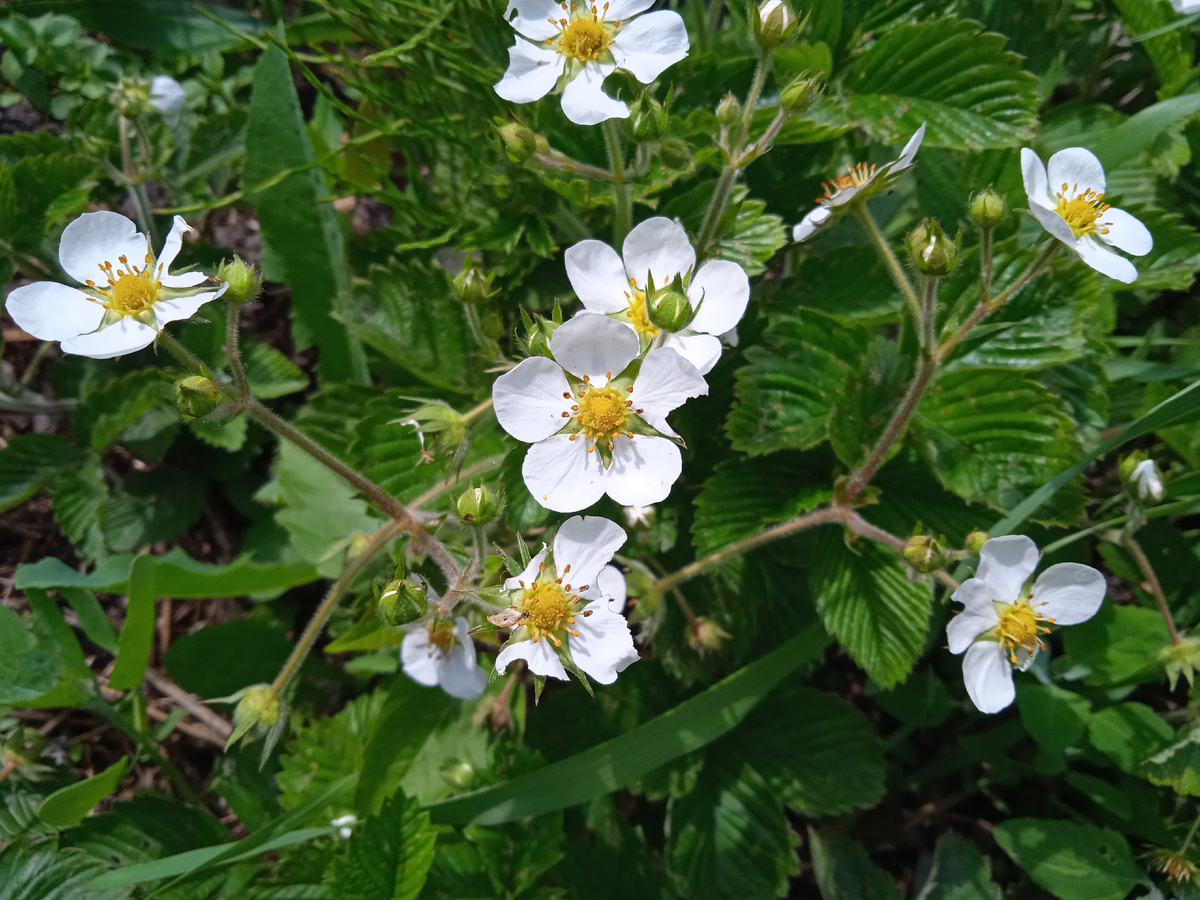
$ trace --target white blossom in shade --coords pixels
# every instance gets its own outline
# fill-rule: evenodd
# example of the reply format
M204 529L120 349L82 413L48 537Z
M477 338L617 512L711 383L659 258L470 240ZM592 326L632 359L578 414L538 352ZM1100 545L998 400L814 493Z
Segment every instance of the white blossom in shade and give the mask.
M346 839L350 838L353 832L353 827L357 824L358 820L356 814L348 814L335 818L330 823L331 827L335 828L342 839Z
M963 662L964 681L970 698L982 713L995 713L1009 706L1015 697L1012 669L1027 670L1040 649L1045 649L1042 636L1050 631L1049 625L1073 625L1088 620L1098 611L1107 590L1103 574L1088 565L1061 562L1046 569L1028 590L1024 587L1036 568L1040 552L1029 537L1012 535L990 539L981 548L979 566L974 577L962 583L951 598L965 607L949 623L946 634L952 654L966 653Z
M184 107L186 100L186 94L181 84L170 76L158 75L151 79L149 87L149 102L164 118L173 119L177 117Z
M1139 500L1144 501L1150 500L1157 501L1163 497L1164 487L1160 475L1153 459L1145 459L1134 468L1130 478L1137 492Z
M618 67L629 72L643 84L651 84L665 69L688 56L689 45L685 22L676 12L665 10L639 15L651 6L654 0L611 0L605 3L569 2L556 0L512 0L505 17L518 33L516 44L509 48L510 66L495 89L499 97L517 103L533 102L552 92L561 92L563 113L574 123L588 125L630 115L626 103L610 98L602 89L603 80Z
M531 495L548 509L571 513L588 507L606 494L619 504L629 506L653 504L665 499L683 467L677 436L667 423L666 415L690 398L706 394L709 386L693 366L670 347L653 349L635 366L640 344L634 330L604 315L583 311L557 328L548 345L554 359L532 356L496 380L492 391L497 422L514 438L532 444L521 469Z
M84 214L67 226L60 241L59 260L66 273L83 287L71 287L53 282L36 282L11 291L5 305L16 324L38 339L61 342L62 352L102 359L125 355L149 346L168 322L190 318L202 305L221 296L229 285L216 283L197 271L173 275L168 271L181 246L183 233L192 229L178 215L156 260L147 238L138 232L132 221L116 213L103 211Z
M793 228L793 238L797 243L806 240L835 217L841 208L856 198L865 198L889 187L900 174L913 166L927 127L924 122L906 143L897 159L877 167L865 163L847 164L847 174L839 174L823 185L824 195L816 200L818 204Z
M452 620L443 619L417 625L406 634L401 644L400 655L403 670L413 680L427 687L439 687L452 697L465 700L475 699L485 691L487 684L486 672L476 663L476 650L469 632L469 622L459 615ZM428 597L432 607L439 599L430 587Z
M567 680L568 666L603 684L613 684L618 674L639 658L627 623L619 610L624 603L607 592L625 588L623 576L607 563L625 541L626 533L616 524L604 518L574 516L562 524L554 538L552 556L544 545L520 574L505 581L502 588L508 591L516 627L496 659L496 671L502 673L516 659L524 659L533 674Z
M743 317L751 294L748 277L738 264L724 260L709 261L696 270L696 254L682 225L664 217L653 217L634 227L623 242L623 260L612 247L598 240L584 240L565 252L565 265L571 284L586 309L623 321L638 334L644 348L651 345L672 348L706 375L713 367L722 353L721 335L732 330ZM663 332L651 322L647 309L647 290L651 275L656 289L668 287L677 276L682 277L690 305L696 313L692 321L677 333Z
M631 506L623 508L623 515L627 524L631 527L635 527L640 525L649 526L651 523L651 519L654 514L654 505L646 505L644 506Z
M1144 225L1130 214L1105 204L1105 175L1100 161L1088 150L1076 147L1063 150L1051 156L1047 167L1033 150L1024 147L1021 152L1022 174L1031 212L1048 232L1075 252L1091 268L1120 282L1131 283L1137 279L1137 270L1129 260L1108 249L1107 244L1135 256L1144 256L1153 248L1153 239Z

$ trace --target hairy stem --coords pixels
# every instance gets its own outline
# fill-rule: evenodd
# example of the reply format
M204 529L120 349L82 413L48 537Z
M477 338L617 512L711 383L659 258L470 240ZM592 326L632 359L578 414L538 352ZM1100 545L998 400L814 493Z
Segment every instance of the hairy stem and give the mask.
M992 245L992 228L988 226L982 226L981 236L981 303L986 305L989 300L993 268Z
M494 404L493 398L489 397L462 415L462 420L464 424L469 423L480 415L492 409Z
M598 180L615 181L614 173L599 167L580 162L558 151L552 149L546 152L536 152L532 158L534 162L544 167L583 175Z
M1199 811L1195 819L1178 851L1178 856L1183 856L1189 848L1200 827L1200 813Z
M856 534L886 545L899 552L903 551L906 543L903 539L880 528L867 521L855 511L847 510L845 521L846 526ZM946 572L939 569L932 573L944 584L953 590L959 588L959 583Z
M907 300L918 329L921 321L921 307L918 297L902 266L885 237L876 224L864 202L860 200L851 204L855 214L870 238L880 256L886 264L893 279Z
M931 356L935 353L936 331L938 279L930 277L925 279L922 295L922 314L919 324L919 344L926 355Z
M619 248L632 227L632 210L631 187L625 180L625 168L620 138L614 120L609 119L604 122L604 132L612 170L614 210L614 245Z
M1160 582L1148 558L1132 533L1127 530L1123 536L1123 544L1135 559L1155 599L1173 644L1177 645L1183 642L1177 630Z
M240 356L238 319L239 315L239 305L231 303L227 303L226 354L239 392L244 399L252 396L245 367Z

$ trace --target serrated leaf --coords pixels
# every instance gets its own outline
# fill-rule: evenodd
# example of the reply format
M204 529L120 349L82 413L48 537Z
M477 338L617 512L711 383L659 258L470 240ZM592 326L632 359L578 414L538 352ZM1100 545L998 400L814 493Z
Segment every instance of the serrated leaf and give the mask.
M113 491L100 511L100 524L109 547L115 552L130 552L149 544L170 539L181 533L199 519L206 501L204 480L189 472L164 468L131 473L119 490Z
M1143 222L1153 236L1153 247L1147 255L1133 259L1138 271L1136 287L1139 291L1170 290L1186 291L1190 288L1200 267L1200 235L1177 214L1130 206L1126 210Z
M1011 509L1059 473L1078 462L1083 454L1071 418L1064 412L1059 399L1035 381L1005 368L963 368L943 374L924 397L914 418L924 455L944 485L969 501L980 501L1000 511ZM1078 485L1074 490L1059 494L1053 507L1045 507L1037 517L1044 521L1071 523L1082 513L1082 492Z
M1063 820L1013 819L998 824L994 830L996 842L1014 862L1030 874L1033 880L1060 900L1124 900L1130 890L1144 878L1144 874L1134 861L1128 844L1117 831Z
M806 449L826 440L834 398L851 372L860 365L870 339L867 330L841 323L826 315L809 310L773 317L759 345L746 350L747 365L736 372L736 400L725 427L735 449L754 455L782 449Z
M278 350L266 344L254 342L245 344L242 348L242 354L248 380L253 396L262 399L273 399L306 389L309 385L309 378L303 371Z
M759 531L766 525L788 520L832 497L831 487L812 484L814 468L812 459L798 453L785 452L754 460L732 459L722 461L706 481L695 501L696 514L692 528L693 541L698 555L703 556Z
M414 799L398 794L384 805L379 815L371 818L357 828L350 839L346 855L333 858L325 882L335 896L344 900L415 900L424 885L433 858L436 835L428 816Z
M354 426L354 436L347 453L349 463L389 493L401 499L406 499L424 487L440 479L446 459L426 459L422 439L414 425L403 422L405 411L413 409L413 402L392 394L373 400L367 405L364 418Z
M62 472L51 482L51 498L56 519L66 536L90 556L102 549L102 538L97 521L100 509L108 495L108 488L99 456L91 451L81 463Z
M41 244L49 227L63 218L86 210L89 190L97 171L94 163L82 157L59 153L44 156L29 156L5 167L0 176L0 199L8 191L12 191L12 202L0 202L0 237L9 245L20 250L34 250Z
M900 900L900 895L892 879L871 861L865 849L857 842L845 837L826 837L810 826L808 832L814 874L823 900Z
M731 897L758 898L782 898L787 892L789 878L798 870L799 860L795 849L800 840L791 829L784 810L770 787L751 767L718 757L709 759L693 791L671 803L667 828L670 838L667 848L671 869L681 886L681 893L693 900L714 900Z
M766 213L766 203L756 200L744 200L739 203L736 198L730 209L736 209L736 214L729 226L719 235L713 246L712 254L721 259L737 263L751 277L761 274L775 253L789 241L788 235L783 226L783 220L778 216Z
M877 684L887 689L905 679L921 653L928 625L931 596L928 584L909 581L906 567L895 552L870 541L860 540L853 551L846 547L842 532L834 528L823 528L814 543L814 557L810 580L817 607L827 629Z
M1176 28L1143 41L1142 45L1150 58L1162 85L1160 96L1174 96L1185 84L1192 74L1193 42L1190 30L1183 28ZM1115 4L1120 13L1129 34L1138 35L1157 31L1177 19L1177 14L1168 0L1115 0Z
M282 791L280 799L285 809L296 808L344 776L360 773L362 769L364 746L386 700L385 692L377 691L357 698L336 715L314 719L298 727L284 754L280 758L281 768L276 779Z
M1182 731L1178 740L1145 761L1141 768L1141 773L1153 783L1170 787L1178 793L1193 796L1200 796L1200 727Z
M224 422L219 422L206 418L196 418L187 423L195 435L210 446L230 452L235 452L241 449L248 436L248 420L240 415Z
M81 442L98 452L103 451L127 427L133 424L158 403L157 394L167 386L159 372L153 369L138 369L123 375L98 383L85 393L72 418L72 425Z
M1094 713L1088 720L1088 740L1094 748L1107 756L1125 772L1137 773L1142 763L1174 740L1174 733L1170 725L1148 706L1134 702L1122 702Z
M1021 69L1022 57L1004 50L1006 39L998 34L982 33L977 23L953 18L939 18L917 24L900 24L880 32L877 41L853 63L843 80L851 113L861 120L876 139L900 146L925 122L927 127L925 144L964 150L1014 146L1031 139L1037 110L1036 79Z
M889 422L905 391L912 367L911 361L903 356L896 342L877 337L868 346L862 361L836 394L830 411L829 430L832 445L840 460L852 469L867 459ZM892 452L900 448L896 444Z
M127 894L120 890L92 890L88 884L101 870L101 862L78 851L53 852L46 843L36 851L28 849L22 841L15 841L0 852L0 883L5 887L5 900L79 900L82 896L92 900L119 900Z
M948 832L939 839L934 853L933 862L923 886L913 900L1001 900L1000 888L992 881L990 863L973 844L953 832Z
M86 454L59 435L33 433L16 435L10 438L6 446L0 450L0 512L6 511L29 497L61 473L72 470L84 462Z
M42 646L40 641L35 645L33 636L20 615L6 607L0 606L0 704L19 705L40 696L53 688L63 665L50 647Z

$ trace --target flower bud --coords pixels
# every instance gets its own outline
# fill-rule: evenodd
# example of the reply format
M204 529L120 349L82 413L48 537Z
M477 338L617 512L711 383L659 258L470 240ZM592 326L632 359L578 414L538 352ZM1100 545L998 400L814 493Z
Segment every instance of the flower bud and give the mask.
M1161 500L1164 490L1161 474L1154 461L1143 452L1137 451L1124 458L1120 463L1118 469L1121 479L1130 495L1141 505L1152 505Z
M945 234L937 220L926 219L907 235L907 245L912 260L917 269L924 274L939 277L946 275L956 267L958 258L958 246L956 240L952 240Z
M154 111L155 107L151 104L150 89L150 84L142 79L121 77L111 96L112 103L122 115L128 118L133 118Z
M797 21L785 0L768 0L757 7L757 15L752 14L752 21L754 25L754 37L762 48L770 50L776 47L791 36L796 31Z
M693 162L693 152L691 146L684 140L676 138L663 141L659 146L659 156L665 167L672 169L685 169Z
M631 132L634 140L640 142L653 142L659 140L664 133L668 115L663 106L647 93L643 93L632 105L629 118Z
M808 109L819 96L822 90L823 84L819 76L810 76L806 73L794 79L782 92L780 98L780 104L786 113L793 115L799 115Z
M989 187L977 195L971 205L970 212L972 219L979 225L985 227L993 227L1000 224L1004 219L1006 211L1006 204L1004 198Z
M212 412L221 402L220 392L216 384L205 376L189 376L176 382L174 386L174 402L183 417L188 420L198 418Z
M647 304L647 313L651 323L666 332L675 333L686 327L693 317L695 312L692 307L683 285L681 276L677 275L671 284L656 292L651 296Z
M232 261L223 261L217 269L216 278L230 284L222 297L233 306L237 306L244 302L256 299L262 289L262 275L258 268L247 263L236 255Z
M536 318L531 318L526 321L526 332L524 343L529 356L551 356L549 349L549 343L559 323L536 314Z
M984 544L990 539L990 535L982 530L974 529L966 538L964 544L964 548L969 555L977 557L980 553Z
M948 559L944 547L940 541L928 535L914 534L905 545L902 552L905 559L912 568L923 574L927 574L940 568L945 565Z
M515 122L504 125L498 129L500 135L505 145L506 153L511 162L520 164L528 160L537 152L538 146L537 134L525 126Z
M409 579L398 579L388 583L380 594L377 603L377 610L384 624L393 627L408 624L415 621L428 611L427 587L424 583Z
M452 284L457 295L463 303L472 304L479 304L488 299L491 294L491 283L494 276L487 274L468 260L463 268L453 280Z
M465 525L484 525L494 520L501 510L504 501L485 485L468 489L458 498L456 506L460 521Z
M1184 638L1178 644L1172 643L1162 648L1158 654L1158 661L1163 667L1168 677L1170 689L1174 690L1178 680L1181 675L1185 677L1190 687L1194 682L1196 669L1200 667L1200 645L1194 638Z
M717 650L723 640L729 638L729 634L713 621L706 617L697 617L692 624L688 637L688 644L702 657L706 651Z
M727 93L723 100L719 104L716 111L717 118L721 125L728 127L732 127L738 122L741 115L741 111L738 102L732 93Z

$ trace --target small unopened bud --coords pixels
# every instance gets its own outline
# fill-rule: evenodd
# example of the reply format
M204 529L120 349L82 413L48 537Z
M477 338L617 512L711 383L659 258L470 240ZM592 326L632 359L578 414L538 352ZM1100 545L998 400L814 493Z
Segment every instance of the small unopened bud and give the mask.
M174 386L174 398L175 404L182 416L189 420L201 417L213 411L221 402L220 392L216 384L205 376L189 376L176 382Z
M456 788L461 791L469 790L475 783L477 779L477 773L474 767L469 761L460 760L443 766L440 773L445 780Z
M999 225L1003 220L1006 212L1006 203L1003 197L989 187L976 196L971 205L970 212L972 218L979 226L992 227Z
M754 28L755 38L761 47L768 50L776 47L791 36L796 29L797 21L785 0L768 0L757 7L757 21Z
M1137 451L1124 458L1119 465L1119 474L1127 489L1140 505L1151 505L1160 501L1165 491L1161 475L1154 461L1143 452Z
M984 545L990 538L989 534L979 529L975 529L967 535L964 544L964 548L969 555L978 557Z
M557 322L538 315L528 323L525 338L525 345L529 356L550 356L549 346L550 341L558 326Z
M731 127L737 123L741 115L741 110L737 100L732 93L727 93L723 100L719 104L716 111L717 120L724 126Z
M806 111L819 96L822 89L822 82L820 78L805 74L797 77L781 92L780 103L784 111L792 115L798 115Z
M457 295L462 302L469 304L479 304L488 299L491 294L491 283L494 275L488 274L474 265L469 261L453 280L452 284Z
M647 93L643 93L631 107L629 119L631 133L635 141L642 142L650 142L657 141L662 135L666 126L667 118L667 113L663 106Z
M229 284L222 298L235 306L257 298L262 289L262 275L258 268L247 263L236 255L232 261L223 261L217 269L216 278Z
M688 637L689 645L702 657L706 651L712 651L718 649L722 641L730 637L729 633L725 631L713 621L706 617L697 617L691 625Z
M905 545L903 549L903 556L912 568L923 574L927 574L944 566L948 558L940 541L928 535L918 534L912 536Z
M656 292L649 299L647 305L647 313L651 323L666 332L674 333L683 329L693 318L695 311L692 307L683 285L681 276L677 275L671 284Z
M926 219L907 235L907 244L912 261L918 270L925 274L937 277L945 276L956 267L958 259L958 243L947 236L936 219Z
M428 611L427 588L425 584L411 579L398 579L388 583L380 594L377 603L378 613L384 624L393 627L408 624L418 619Z
M249 721L253 725L271 726L279 720L280 706L278 694L270 685L261 684L246 688L242 693L234 712L235 727Z
M685 140L674 138L662 142L659 146L659 157L666 167L672 169L685 169L692 163L694 156L691 146Z
M1171 643L1162 648L1158 654L1158 661L1163 667L1168 677L1170 689L1174 690L1181 674L1191 687L1194 682L1196 669L1200 667L1200 646L1194 638L1184 638L1178 643Z
M485 486L481 486L468 489L458 498L456 506L460 521L465 525L484 525L494 520L502 508L502 499L491 489Z
M497 129L504 143L507 155L511 162L520 164L531 158L538 149L538 142L537 135L527 127L518 123L510 123Z

